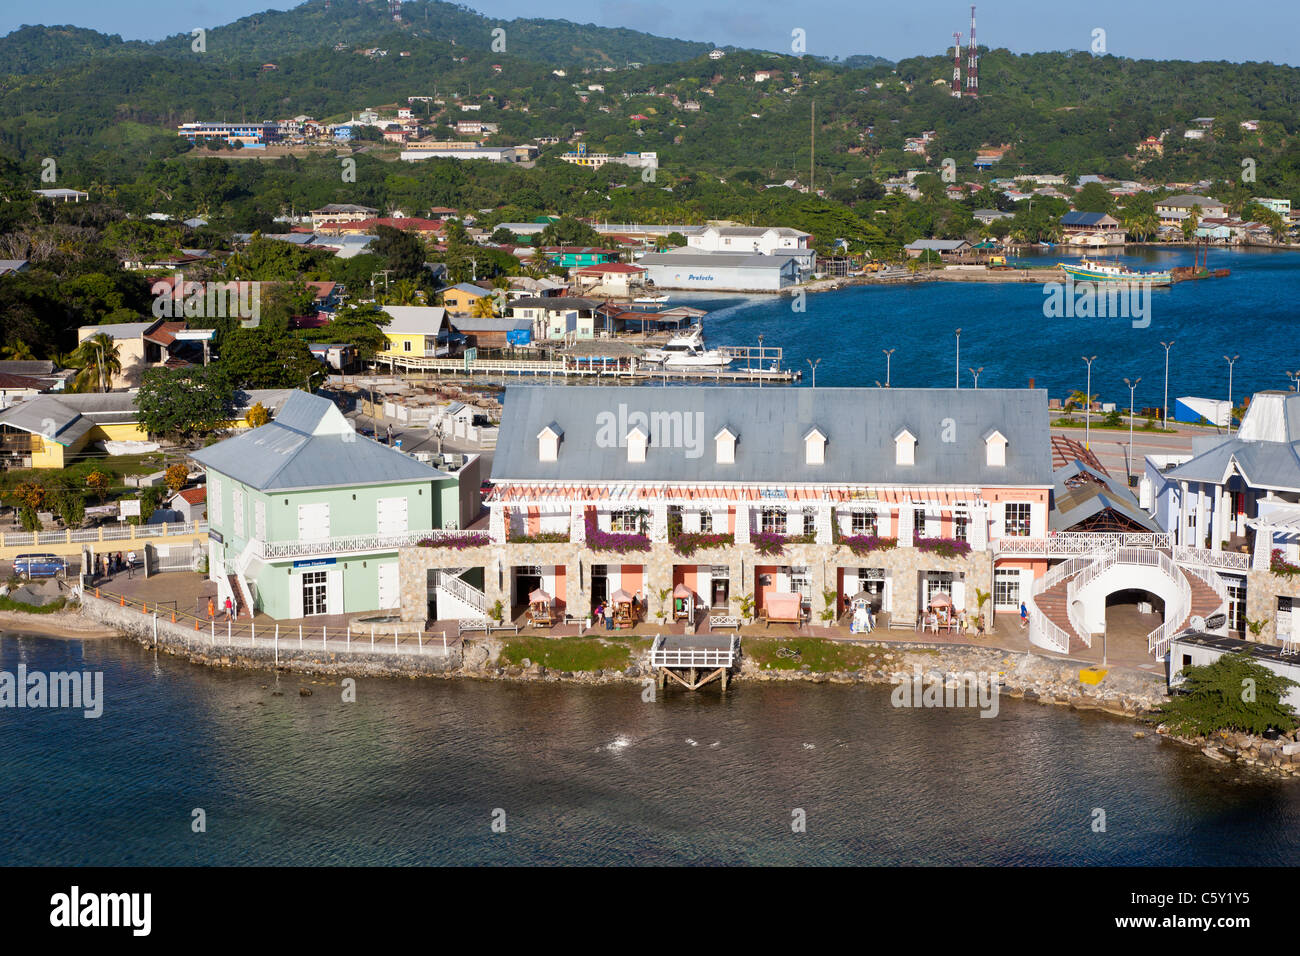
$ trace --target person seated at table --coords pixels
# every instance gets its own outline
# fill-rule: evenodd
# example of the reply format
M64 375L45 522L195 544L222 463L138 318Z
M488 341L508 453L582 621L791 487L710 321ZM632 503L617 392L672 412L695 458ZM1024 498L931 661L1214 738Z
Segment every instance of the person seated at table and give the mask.
M937 616L933 610L930 610L925 617L925 629L929 630L932 632L937 633L938 620Z

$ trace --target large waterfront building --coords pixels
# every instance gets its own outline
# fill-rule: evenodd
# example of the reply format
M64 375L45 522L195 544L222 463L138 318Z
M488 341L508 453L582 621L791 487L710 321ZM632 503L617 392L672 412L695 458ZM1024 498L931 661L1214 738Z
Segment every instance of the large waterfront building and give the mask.
M192 457L207 469L207 503L210 534L208 575L217 585L222 604L228 595L243 612L250 607L282 620L398 607L398 550L460 524L460 480L388 446L359 435L331 400L294 390L272 422L196 452Z
M861 593L896 625L910 627L939 592L968 615L980 608L976 591L988 592L997 608L1013 611L1048 567L1043 550L1004 548L1002 541L1046 541L1052 476L1045 392L1032 390L860 389L768 390L734 387L618 387L509 387L492 473L494 487L488 497L490 543L460 550L405 548L401 559L403 619L420 620L435 606L440 617L479 617L496 602L517 611L538 588L553 596L565 613L583 617L621 590L654 608L664 594L684 587L696 607L729 616L747 595L758 615L775 595L798 595L805 614L821 615L827 591L836 617ZM484 584L473 594L457 581L452 595L447 581L471 572Z

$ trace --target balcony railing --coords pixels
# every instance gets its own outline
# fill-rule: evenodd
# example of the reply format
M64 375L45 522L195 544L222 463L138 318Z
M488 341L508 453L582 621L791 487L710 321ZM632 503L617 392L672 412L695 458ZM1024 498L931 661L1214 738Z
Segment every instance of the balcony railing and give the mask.
M253 554L264 560L392 550L397 548L413 546L423 540L462 536L465 532L457 530L417 530L394 534L374 534L339 536L313 540L285 541L276 542L254 541L252 545Z
M1002 555L1021 554L1048 557L1069 557L1085 555L1116 548L1140 548L1171 549L1173 537L1167 533L1119 533L1063 532L1049 537L1002 537L994 540L994 549Z

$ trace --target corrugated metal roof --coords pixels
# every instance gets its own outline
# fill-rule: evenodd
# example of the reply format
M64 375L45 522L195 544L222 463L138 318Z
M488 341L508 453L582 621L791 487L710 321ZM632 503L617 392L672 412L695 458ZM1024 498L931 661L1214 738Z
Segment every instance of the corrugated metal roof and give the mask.
M194 453L193 458L208 469L261 491L302 490L312 488L343 487L413 481L434 481L446 475L394 449L359 435L331 400L296 390L289 396L274 421Z
M746 387L509 386L492 473L493 481L672 481L996 486L1013 485L1048 487L1052 484L1046 392L1042 390L868 389L758 389ZM609 447L611 434L623 439L637 412L647 414L653 439L644 463L629 463L626 448ZM565 435L556 462L539 461L537 434L550 423L558 423ZM803 436L815 424L827 435L824 465L806 465ZM983 435L994 427L1008 439L1005 467L988 466ZM717 464L713 437L725 424L737 434L734 465ZM894 435L904 427L917 437L914 466L895 465Z

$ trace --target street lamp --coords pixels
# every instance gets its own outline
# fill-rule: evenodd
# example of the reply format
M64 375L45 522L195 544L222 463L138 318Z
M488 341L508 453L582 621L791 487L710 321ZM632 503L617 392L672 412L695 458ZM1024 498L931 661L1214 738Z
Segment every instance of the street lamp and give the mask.
M984 369L984 367L970 368L968 369L973 376L975 389L978 389L978 379L979 375Z
M894 347L889 349L882 349L882 352L886 355L887 363L887 373L885 387L887 388L891 387L890 382L892 354L897 350Z
M1229 406L1229 419L1228 423L1229 433L1232 429L1233 389L1233 370L1236 360L1241 356L1237 355L1230 356L1224 354L1224 359L1229 365L1229 392L1228 396Z
M1090 415L1092 400L1090 384L1091 378L1091 365L1097 356L1095 355L1090 357L1082 356L1087 366L1087 382L1085 394L1085 449L1090 449Z
M764 357L763 348L764 334L758 333L758 363L759 369L758 386L761 390Z
M1132 470L1131 466L1133 454L1133 431L1134 397L1135 389L1141 378L1139 377L1130 382L1129 378L1124 378L1124 382L1130 391L1130 413L1129 417L1130 431L1130 437L1127 462L1127 470L1131 487Z
M1168 391L1169 351L1175 343L1173 339L1168 342L1160 342L1166 351L1164 389L1164 395L1162 408L1163 414L1163 428L1167 430L1167 426L1168 418L1167 414L1168 408L1168 403L1167 399Z
M1294 371L1296 372L1286 371L1285 373L1291 381L1292 383L1293 390L1300 391L1300 370Z
M958 327L955 331L956 343L955 387L960 389L960 337L962 329Z
M822 359L820 358L815 360L811 359L806 359L807 363L809 364L812 371L812 387L816 388L816 369Z

